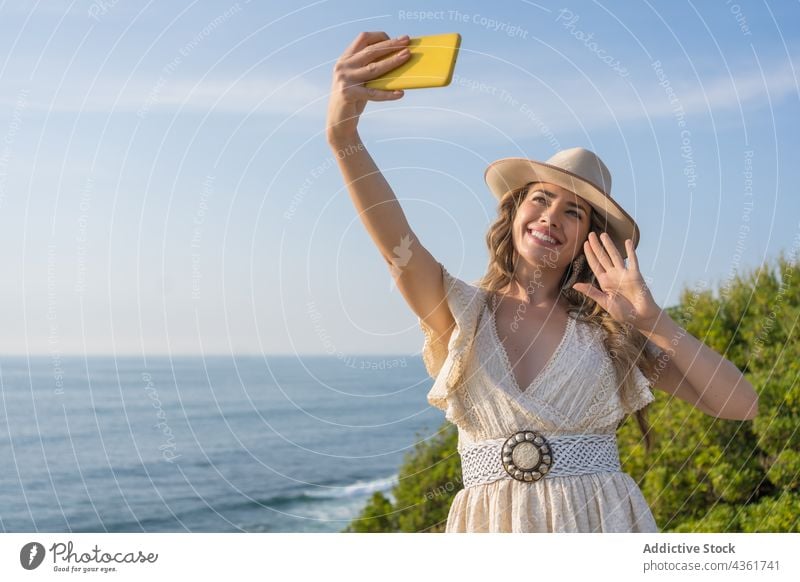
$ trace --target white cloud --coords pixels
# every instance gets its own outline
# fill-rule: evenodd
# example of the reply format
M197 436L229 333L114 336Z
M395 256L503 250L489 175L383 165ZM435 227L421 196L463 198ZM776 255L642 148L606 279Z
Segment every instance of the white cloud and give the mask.
M464 127L475 128L464 117L472 116L514 136L529 135L537 119L554 131L571 130L582 125L587 128L674 115L673 108L652 69L635 74L641 104L626 80L612 74L606 75L593 86L585 79L574 75L546 76L550 88L537 87L532 79L483 77L481 81L496 92L472 90L455 82L445 89L408 91L402 100L390 103L371 103L364 117L378 115L384 130L425 133L433 128L455 132ZM208 79L200 83L195 79L172 78L165 74L146 81L139 78L124 86L125 80L103 78L95 84L70 82L56 96L54 87L31 87L26 109L67 113L175 111L182 107L184 111L205 112L211 110L230 113L271 115L283 118L295 114L299 119L319 123L324 121L329 84L307 78L273 77L247 80ZM767 96L775 103L797 91L791 68L788 63L760 71L756 69L704 79L702 87L697 81L685 80L676 72L670 74L670 83L687 115L704 114L710 109L718 112L767 103ZM19 87L7 83L0 98L0 106L13 108ZM516 104L501 98L502 92L517 100ZM442 109L451 110L453 114L442 113Z
M17 99L16 95L22 87L27 87L30 95L26 103L27 110L68 113L95 112L136 112L144 108L148 110L157 108L175 111L182 107L189 110L206 112L211 109L227 112L246 113L255 111L268 114L289 114L313 100L324 96L327 91L304 79L300 78L287 83L285 79L279 78L252 80L238 80L210 79L202 81L195 79L175 79L163 74L150 80L136 79L126 85L124 79L101 79L92 85L90 81L78 82L72 81L64 85L57 91L55 87L45 86L31 87L30 83L7 84L0 98L0 106L13 107Z

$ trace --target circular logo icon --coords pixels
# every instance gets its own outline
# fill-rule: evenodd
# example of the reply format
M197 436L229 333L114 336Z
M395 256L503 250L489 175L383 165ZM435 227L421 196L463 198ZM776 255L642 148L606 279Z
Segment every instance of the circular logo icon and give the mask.
M44 559L45 555L45 549L43 545L37 542L29 542L23 546L20 552L20 562L23 568L27 570L32 570L38 567Z

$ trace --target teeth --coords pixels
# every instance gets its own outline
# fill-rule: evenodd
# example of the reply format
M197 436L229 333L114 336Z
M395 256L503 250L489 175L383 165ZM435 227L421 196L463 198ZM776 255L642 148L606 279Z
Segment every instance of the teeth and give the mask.
M528 232L533 236L540 239L550 243L553 244L558 244L558 242L554 239L537 231L533 230L529 230Z

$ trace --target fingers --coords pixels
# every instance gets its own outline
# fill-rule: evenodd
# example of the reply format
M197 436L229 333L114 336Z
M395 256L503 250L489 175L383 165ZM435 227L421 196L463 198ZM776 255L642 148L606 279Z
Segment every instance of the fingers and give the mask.
M347 57L351 56L365 48L366 46L389 39L389 37L383 30L378 32L361 32L356 38L345 50L342 57Z
M597 277L600 275L606 273L604 268L599 261L595 253L589 240L584 242L584 252L586 256L590 266ZM590 239L593 233L590 233Z
M387 39L383 41L377 42L366 47L349 57L348 62L354 66L361 67L378 60L394 52L408 47L410 40L408 36L404 35L405 36L393 39Z
M364 87L363 85L357 85L352 87L353 94L363 99L374 101L383 101L400 99L405 93L401 90L395 90L395 91Z
M639 272L639 266L632 240L630 239L626 239L625 243L627 251L627 255L629 263L629 268Z
M572 287L576 290L587 296L599 304L605 309L606 307L606 298L602 291L594 286L586 283L575 283Z
M601 240L604 244L614 266L621 269L625 269L624 260L618 250L615 243L607 233L606 231L601 234Z
M398 67L407 61L410 57L410 53L407 48L383 59L370 62L359 68L352 71L350 78L361 83L378 77Z
M391 40L385 32L362 32L346 50L335 66L335 79L348 101L368 100L377 101L397 100L405 94L401 91L391 91L365 87L362 84L398 67L412 57L407 49L410 41L408 34Z
M603 243L601 243L596 233L590 231L588 238L588 242L596 261L602 266L602 271L610 270L614 269L614 265L603 247Z

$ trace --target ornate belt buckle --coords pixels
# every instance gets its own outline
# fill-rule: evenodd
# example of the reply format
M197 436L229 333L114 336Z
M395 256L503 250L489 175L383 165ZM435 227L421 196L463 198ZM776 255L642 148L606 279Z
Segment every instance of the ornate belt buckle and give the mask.
M527 482L538 481L549 471L552 464L552 452L548 443L544 436L535 431L529 430L523 430L512 434L504 443L501 450L501 458L504 469L514 479Z

